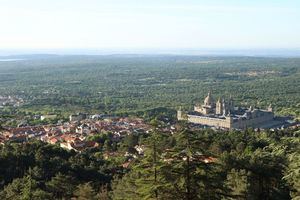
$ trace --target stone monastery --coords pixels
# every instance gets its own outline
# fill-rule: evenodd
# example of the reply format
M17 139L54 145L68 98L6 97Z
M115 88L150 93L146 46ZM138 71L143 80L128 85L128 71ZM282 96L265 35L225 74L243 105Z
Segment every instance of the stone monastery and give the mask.
M209 92L202 105L195 105L193 111L191 112L184 113L181 109L177 111L177 116L178 120L187 120L192 123L199 124L206 126L219 128L232 129L245 129L250 127L255 128L270 128L278 125L279 121L275 120L271 105L265 110L253 108L252 105L248 108L235 107L231 96L227 102L224 98L220 98L215 102L210 92Z

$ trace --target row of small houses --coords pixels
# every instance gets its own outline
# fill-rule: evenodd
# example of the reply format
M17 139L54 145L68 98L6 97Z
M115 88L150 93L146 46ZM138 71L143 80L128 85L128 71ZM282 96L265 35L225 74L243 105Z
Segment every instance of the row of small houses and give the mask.
M52 144L57 144L61 147L70 150L81 151L87 148L97 147L98 143L91 141L85 141L85 137L76 133L63 133L56 130L55 132L50 132L52 131L47 132L43 127L23 127L21 128L17 128L9 130L3 131L1 135L0 136L0 143L3 144L8 141L17 142L26 142L32 139L38 139L44 142L46 142Z
M131 122L126 119L120 119L117 121L85 121L81 123L77 122L66 123L62 125L56 126L33 126L14 128L8 129L3 131L0 135L0 143L3 144L7 141L20 142L25 142L32 139L38 139L51 144L57 144L64 148L71 150L72 149L76 151L81 151L84 149L98 146L99 144L89 141L85 141L86 136L95 134L104 131L113 133L113 140L118 141L123 137L131 133L148 131L146 130L147 126L141 122L143 121L135 121Z

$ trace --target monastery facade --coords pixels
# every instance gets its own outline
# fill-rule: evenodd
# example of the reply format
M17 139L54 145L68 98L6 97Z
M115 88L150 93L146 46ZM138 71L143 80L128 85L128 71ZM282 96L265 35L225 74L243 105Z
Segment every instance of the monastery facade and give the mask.
M177 116L178 120L186 120L192 123L199 124L206 126L219 128L232 129L245 129L250 127L255 128L263 128L270 127L275 124L274 114L270 105L267 110L256 109L251 106L248 108L235 107L233 100L231 96L227 102L224 98L220 98L215 102L210 92L209 92L202 105L195 105L193 111L187 113L183 113L181 109L177 111Z

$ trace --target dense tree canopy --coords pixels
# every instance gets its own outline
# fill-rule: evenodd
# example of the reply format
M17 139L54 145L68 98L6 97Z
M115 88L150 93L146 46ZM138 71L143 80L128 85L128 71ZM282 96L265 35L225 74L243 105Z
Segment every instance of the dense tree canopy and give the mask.
M271 103L276 113L286 115L300 116L299 100L300 82L300 58L266 58L244 57L211 57L189 56L82 56L46 57L38 57L31 57L26 60L10 62L0 62L0 94L24 97L25 104L19 108L11 107L0 110L2 117L9 125L16 125L11 119L24 119L31 124L46 123L25 116L36 114L56 113L59 119L66 117L71 113L75 113L81 111L91 113L109 113L126 115L137 114L146 118L155 114L159 117L166 115L174 118L174 110L181 106L185 109L189 109L196 103L202 100L210 89L216 97L223 96L228 97L232 94L236 104L251 105L265 108Z
M141 198L146 199L254 199L295 199L299 198L299 161L296 157L300 154L299 147L299 131L291 131L287 130L279 132L256 132L249 130L242 132L236 131L224 132L208 130L204 131L194 131L184 130L169 137L176 139L171 148L161 134L159 141L155 133L144 143L148 146L145 156L136 161L132 167L130 172L120 179L113 180L113 188L112 195L113 199L137 199Z
M193 130L184 128L186 124L181 124L178 131L172 135L160 133L158 128L156 132L131 140L130 138L122 140L115 151L120 159L102 160L106 148L97 148L78 153L71 151L67 151L57 146L35 141L24 143L10 143L0 147L0 199L68 199L72 198L85 199L183 199L191 200L196 199L295 199L299 198L299 159L300 133L298 129L290 130L255 132L251 129L244 131L216 131L208 129L204 130ZM131 153L137 157L127 160L122 156L131 149L128 145L135 141L132 145L137 143L145 148L144 154L140 155L136 152ZM125 169L119 166L123 162L131 162L129 169Z
M228 131L188 128L187 124L181 123L175 124L176 109L180 106L185 110L191 109L194 104L202 100L210 89L216 97L233 95L236 104L246 106L252 105L264 108L272 104L276 114L300 117L300 58L216 57L180 56L58 56L49 57L33 56L22 61L0 62L0 96L10 96L24 99L20 106L0 105L0 131L22 124L32 125L57 123L68 120L67 116L78 112L103 113L124 116L132 115L142 117L154 127L152 132L146 133L131 132L119 141L113 140L113 133L107 131L88 136L87 140L99 142L99 147L80 152L68 151L56 146L37 141L31 141L24 143L8 143L0 146L0 199L112 199L144 199L169 200L184 199L188 200L201 199L253 200L300 199L300 128L277 130L262 130ZM40 120L39 115L53 113L57 115L56 119ZM166 134L161 128L173 125L178 129L171 134ZM136 144L144 148L144 153L139 154L136 149Z

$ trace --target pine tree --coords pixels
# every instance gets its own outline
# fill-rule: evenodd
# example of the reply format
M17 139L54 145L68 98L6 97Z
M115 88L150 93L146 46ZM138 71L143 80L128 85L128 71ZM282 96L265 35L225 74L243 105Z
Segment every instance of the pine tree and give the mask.
M165 145L160 142L165 141L162 134L155 133L145 142L147 149L143 158L136 160L134 166L131 171L120 180L117 184L113 184L113 199L154 199L173 200L216 199L220 199L225 193L225 189L222 183L226 177L223 175L219 165L216 162L206 163L205 159L212 158L202 150L198 135L192 132L183 131L177 135L175 148L165 149Z
M138 189L139 185L136 185L135 180L139 178L137 174L132 171L123 176L123 177L118 179L117 176L112 183L112 191L110 195L111 196L113 200L122 200L127 199L136 200L140 200L141 198L140 194L137 191L137 187Z
M163 150L161 142L165 140L161 138L165 136L155 132L152 136L145 141L145 145L146 149L143 157L135 161L134 165L131 171L122 178L113 184L113 199L166 199L163 192L163 188L165 188L167 183L162 174L162 170L167 170L161 156Z
M291 186L291 197L296 200L300 199L300 153L294 153L290 155L289 156L289 162L290 162L287 168L286 174L287 175L283 178L288 181L288 182Z
M167 166L165 162L163 162L162 154L164 150L163 147L164 145L162 144L164 135L160 134L161 133L154 132L150 138L144 143L147 148L144 154L144 158L137 161L133 169L138 176L135 182L139 187L137 189L138 193L145 199L165 199L163 189L167 186L167 182L163 176L163 171L165 171Z
M165 154L165 159L169 161L168 165L169 165L170 170L166 171L165 177L167 177L170 186L168 189L172 195L172 199L183 199L187 200L200 199L220 199L224 194L225 189L222 184L224 177L222 173L218 164L213 161L207 161L207 159L214 159L200 146L202 146L200 138L201 133L197 133L185 130L184 130L176 135L176 146Z
M58 173L48 182L46 183L46 187L48 191L52 193L55 196L53 197L59 199L66 198L71 198L74 190L75 190L76 184L72 178L72 177L64 175L60 173Z
M24 200L48 200L52 199L52 198L51 194L38 188L37 183L30 175L24 176L26 177L14 179L14 181L6 186L3 191L0 192L0 197L1 199L14 200L19 200L17 199Z
M239 182L244 183L238 186L243 188L242 196L246 199L289 199L288 190L285 183L282 180L283 175L282 173L285 167L284 150L272 150L271 145L262 149L258 148L252 152L246 149L243 154L239 154L236 152L232 152L224 157L224 165L231 170L228 174L230 179L228 183ZM232 171L238 173L244 171L243 175L235 176L235 181L230 176ZM232 194L234 198L230 199L237 199L234 195L240 188L236 187L232 187Z
M74 196L75 196L77 200L96 200L97 198L97 194L91 185L90 182L89 182L82 184L78 185L76 191L75 189Z
M227 198L232 200L234 199L238 200L242 200L247 199L247 193L249 186L248 175L246 171L247 170L240 170L232 169L227 175L226 185L232 190L231 193L231 197Z

